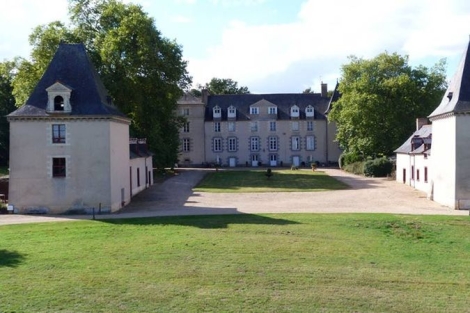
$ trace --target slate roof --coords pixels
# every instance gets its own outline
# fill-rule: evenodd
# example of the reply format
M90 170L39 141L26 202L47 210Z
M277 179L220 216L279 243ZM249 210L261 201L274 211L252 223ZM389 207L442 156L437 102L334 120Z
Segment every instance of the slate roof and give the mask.
M325 113L328 108L330 98L326 97L321 97L321 94L305 94L301 93L299 94L247 94L225 95L209 95L205 113L205 121L213 121L213 108L216 106L220 106L222 113L222 120L227 120L227 110L232 105L237 108L237 121L241 121L250 120L250 105L262 100L269 101L277 106L277 116L278 120L290 120L290 109L294 104L298 106L300 110L300 119L305 119L305 108L309 105L313 106L315 111L314 116L315 119L325 120L326 118Z
M470 112L470 41L464 53L459 66L440 104L431 114L428 118L431 118L448 113L461 113Z
M196 104L203 104L202 99L193 95L189 92L185 92L181 98L176 102L179 104L185 105Z
M72 89L70 101L72 110L69 116L95 115L102 116L111 116L126 117L113 104L111 99L98 74L87 54L83 44L67 44L61 43L59 47L45 72L25 104L9 115L9 117L45 117L50 115L46 113L48 99L47 88L58 82Z
M430 144L432 136L432 125L431 124L427 125L424 125L418 130L413 133L407 140L404 144L393 152L407 154L411 153L416 154L427 152L425 153L430 154L430 149L425 150L424 144ZM422 140L422 145L413 150L412 147L412 138L418 138Z

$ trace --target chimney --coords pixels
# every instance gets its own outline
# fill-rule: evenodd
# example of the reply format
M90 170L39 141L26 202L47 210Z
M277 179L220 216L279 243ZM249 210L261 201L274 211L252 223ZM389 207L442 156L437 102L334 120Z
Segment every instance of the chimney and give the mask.
M428 119L424 117L425 118L417 118L416 121L416 130L418 130L423 126L428 124Z
M201 90L202 96L202 102L206 105L207 105L209 92L207 92L209 91L205 88Z
M327 97L327 92L328 90L327 83L325 83L321 82L321 96L323 97Z

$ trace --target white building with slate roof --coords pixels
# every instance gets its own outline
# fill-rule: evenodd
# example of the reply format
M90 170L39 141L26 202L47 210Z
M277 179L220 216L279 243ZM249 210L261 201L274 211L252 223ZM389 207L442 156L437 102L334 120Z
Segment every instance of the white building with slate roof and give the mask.
M417 131L404 145L397 150L397 181L411 185L427 192L429 197L437 202L455 209L470 209L470 79L470 43L469 43L459 66L444 95L440 104L429 117L433 125Z
M147 149L145 141L135 139L130 142L129 135L130 119L120 112L113 104L82 44L61 44L51 62L26 103L7 117L10 124L10 161L9 204L21 213L39 213L90 212L94 207L97 211L101 206L102 211L116 211L131 201L132 196L152 184L152 156Z
M180 131L181 149L179 164L183 166L200 166L204 164L218 164L229 167L246 166L250 167L265 166L275 167L280 166L308 166L313 161L321 164L336 163L341 152L335 139L336 125L328 121L328 113L333 102L338 98L339 94L336 87L332 97L327 97L327 84L322 84L322 92L313 94L252 94L230 95L210 95L203 93L202 99L187 94L178 101L180 114L186 117L188 122Z

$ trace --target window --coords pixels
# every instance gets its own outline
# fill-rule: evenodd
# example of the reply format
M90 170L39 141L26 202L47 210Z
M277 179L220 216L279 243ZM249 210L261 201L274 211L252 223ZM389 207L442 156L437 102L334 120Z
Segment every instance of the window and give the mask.
M293 123L292 121L292 131L299 131L299 123L298 121L294 121Z
M424 167L424 182L427 183L428 181L428 168L426 167Z
M259 137L251 137L250 140L250 150L253 151L259 151Z
M220 138L214 138L213 141L213 151L216 152L221 152L222 150L222 139Z
M235 132L236 128L235 126L235 122L228 122L228 131L231 132Z
M411 179L414 180L414 166L412 166L411 169Z
M189 122L186 122L183 127L183 132L188 133L189 133L190 129L189 124Z
M416 177L417 181L421 180L420 179L420 172L418 168L417 170Z
M236 110L232 105L230 108L229 106L228 113L228 118L235 118L236 116Z
M190 139L188 138L184 138L183 141L182 148L184 152L189 152L190 150Z
M259 114L259 108L257 107L251 107L250 110L250 114Z
M213 109L213 117L216 118L221 118L221 111L220 107L216 106Z
M54 111L64 111L64 100L62 96L56 96L54 99Z
M182 114L185 116L189 116L189 108L183 108L182 110Z
M214 132L220 132L221 130L220 126L220 122L214 122Z
M307 131L313 131L313 121L307 121Z
M53 158L52 161L52 176L55 177L66 177L66 158L60 157L62 158Z
M299 117L299 107L295 105L291 107L291 117Z
M306 139L306 150L314 150L315 148L315 140L314 136L307 136Z
M228 151L233 152L237 150L237 139L235 137L231 137L229 138L228 139Z
M269 124L269 130L272 131L276 131L276 122L274 121L270 121Z
M137 186L140 187L140 168L137 168Z
M306 117L314 117L314 109L310 104L306 109Z
M277 107L269 107L268 110L268 114L277 114Z
M56 144L59 143L63 144L66 143L66 128L65 124L53 124L52 127L52 143Z
M277 137L271 136L271 138L270 136L268 140L269 142L269 150L272 151L277 151L278 149L278 141Z
M252 122L250 124L251 131L254 132L258 131L258 122L256 121Z
M291 139L291 149L294 150L300 150L300 137L298 136L293 136Z

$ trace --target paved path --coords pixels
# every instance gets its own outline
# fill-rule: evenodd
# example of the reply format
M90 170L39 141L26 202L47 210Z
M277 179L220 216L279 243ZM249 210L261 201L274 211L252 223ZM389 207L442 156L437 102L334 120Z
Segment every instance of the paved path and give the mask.
M427 199L425 194L410 187L385 178L369 178L353 175L337 169L318 169L347 184L352 188L345 190L316 192L270 193L229 193L223 194L199 192L193 192L191 188L204 177L208 169L181 169L179 175L153 186L134 197L132 203L119 213L97 216L97 219L144 217L159 216L223 214L249 213L253 214L262 213L383 213L406 214L451 215L469 215L469 211L462 211L454 210L436 203ZM0 215L0 225L37 222L90 219L90 216L75 216L71 217L55 216L4 215Z

